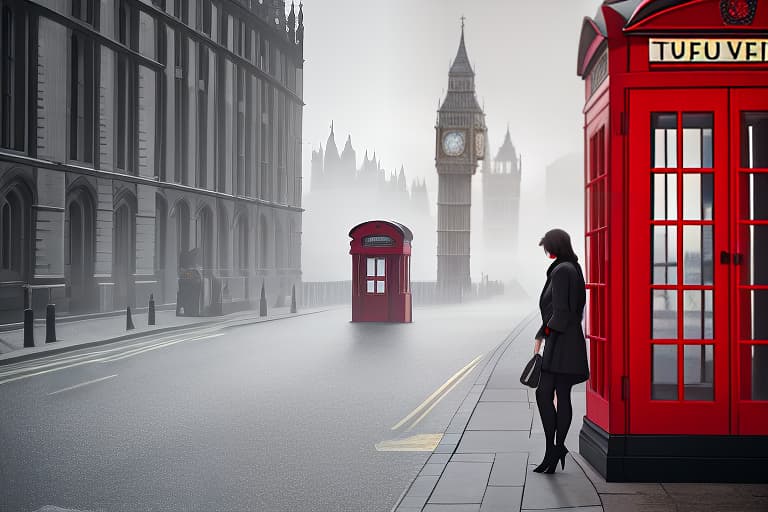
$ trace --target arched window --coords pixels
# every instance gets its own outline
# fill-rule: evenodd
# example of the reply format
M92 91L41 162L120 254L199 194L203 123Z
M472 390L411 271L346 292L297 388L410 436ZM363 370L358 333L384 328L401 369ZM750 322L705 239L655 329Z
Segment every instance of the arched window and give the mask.
M156 194L155 234L154 268L156 272L163 271L166 267L166 248L167 226L167 203L164 197L160 194Z
M240 274L245 275L248 273L249 250L249 230L247 214L243 213L238 216L235 245L236 247L237 260L235 265Z
M65 263L68 267L69 274L68 278L70 302L69 307L70 311L87 311L95 298L93 290L93 278L95 259L96 217L94 196L87 186L80 185L70 189L67 195L67 205L65 213Z
M269 240L267 223L265 217L261 216L259 224L259 235L258 239L259 245L259 268L264 269L268 268Z
M178 202L175 208L176 226L176 237L177 259L180 259L182 254L190 250L190 236L189 232L190 226L190 212L188 204L183 200Z
M14 180L0 190L0 275L3 280L26 280L31 266L32 216L32 196L30 191L24 183L19 180Z
M197 237L197 246L199 250L199 260L203 269L210 271L213 267L214 242L213 235L213 214L208 206L204 206L200 211L198 216L196 233Z
M125 193L116 201L113 217L113 279L115 284L114 297L116 309L132 305L134 301L133 290L133 276L135 272L136 248L136 199L131 193Z
M230 251L231 247L229 241L229 225L227 212L223 204L220 204L218 208L218 227L218 243L219 255L218 266L219 270L229 269L230 265Z

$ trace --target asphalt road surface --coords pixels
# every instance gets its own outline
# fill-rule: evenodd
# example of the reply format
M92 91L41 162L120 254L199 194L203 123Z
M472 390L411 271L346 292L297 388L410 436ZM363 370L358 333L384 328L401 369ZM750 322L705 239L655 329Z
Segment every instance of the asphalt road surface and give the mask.
M389 511L429 455L489 354L532 308L528 305L479 303L414 309L414 324L352 324L348 308L224 330L213 328L94 348L0 368L0 511L38 511L46 505L93 512L182 511Z

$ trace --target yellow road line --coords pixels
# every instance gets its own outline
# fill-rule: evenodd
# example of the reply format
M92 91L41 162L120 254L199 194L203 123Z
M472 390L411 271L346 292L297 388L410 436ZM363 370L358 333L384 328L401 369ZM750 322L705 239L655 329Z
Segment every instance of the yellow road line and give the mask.
M444 436L441 432L436 434L421 434L402 439L389 440L380 442L375 444L375 450L383 452L396 451L401 452L405 451L412 452L432 452Z
M423 419L428 415L431 411L443 398L449 394L451 390L457 386L462 380L474 370L478 363L476 363L445 391L446 392L439 396L425 412L406 429L406 431L410 431Z
M484 355L481 354L450 378L414 410L390 429L393 430L397 430L427 407L431 401L441 394L444 390L452 385L455 380L460 378L464 374L465 374L470 367L474 367Z

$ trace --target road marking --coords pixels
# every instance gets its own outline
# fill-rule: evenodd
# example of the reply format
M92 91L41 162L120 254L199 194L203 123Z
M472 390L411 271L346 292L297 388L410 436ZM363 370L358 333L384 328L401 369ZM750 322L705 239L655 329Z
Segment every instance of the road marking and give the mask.
M405 451L412 452L431 452L437 447L443 436L442 432L434 434L421 434L402 439L389 440L380 442L375 444L376 451L387 452L394 451L401 452Z
M72 386L55 391L47 394L48 396L55 395L67 391L75 389L106 380L113 378L117 376L117 374L85 382Z
M481 354L450 378L414 410L390 429L393 430L397 430L427 407L431 401L435 399L439 395L444 392L447 388L451 387L454 382L465 374L470 367L474 368L474 364L475 366L483 356L483 354Z
M479 362L476 363L468 370L442 394L437 398L427 410L406 429L406 431L410 431L423 419L428 415L431 411L443 398L449 394L451 390L457 386L464 378L472 372Z
M129 354L123 354L116 356L109 356L75 362L70 364L37 372L22 375L4 380L0 380L0 385L31 377L41 375L87 364L98 363L106 363L140 354L147 351L165 347L174 344L186 341L194 341L223 336L223 332L194 338L187 338L163 343L153 347L148 347L144 348L139 351L134 350Z

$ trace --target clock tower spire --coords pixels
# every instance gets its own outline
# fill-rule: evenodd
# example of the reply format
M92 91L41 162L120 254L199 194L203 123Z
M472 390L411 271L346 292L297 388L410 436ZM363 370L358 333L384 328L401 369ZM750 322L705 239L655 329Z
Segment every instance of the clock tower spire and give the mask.
M457 53L450 68L448 80L448 91L438 113L436 128L436 167L439 181L438 204L438 220L437 273L438 287L447 300L456 300L471 287L470 266L470 237L471 179L476 171L478 161L484 159L486 135L485 115L477 100L475 92L475 74L470 63L465 45L464 28L465 17L462 17L461 36Z

